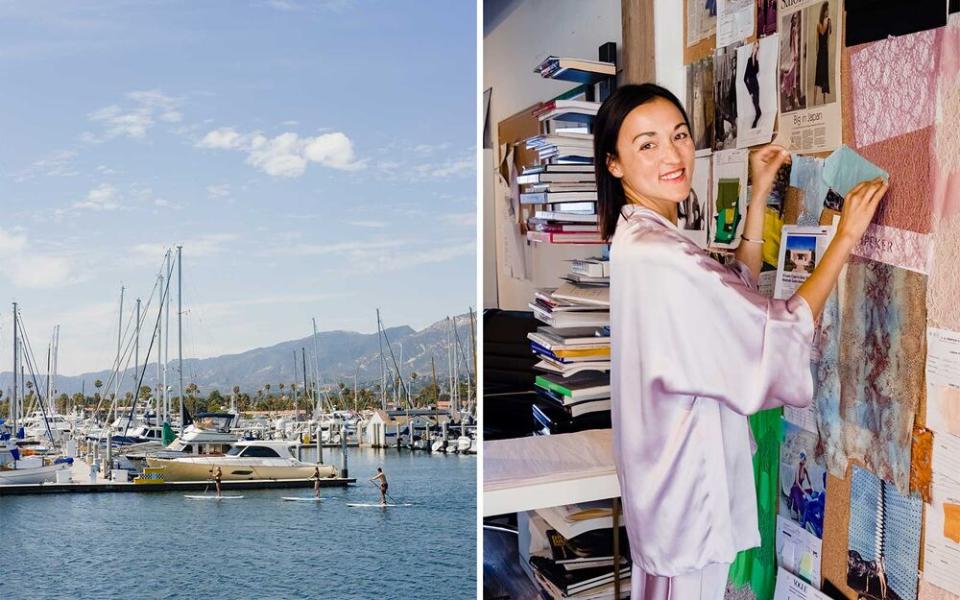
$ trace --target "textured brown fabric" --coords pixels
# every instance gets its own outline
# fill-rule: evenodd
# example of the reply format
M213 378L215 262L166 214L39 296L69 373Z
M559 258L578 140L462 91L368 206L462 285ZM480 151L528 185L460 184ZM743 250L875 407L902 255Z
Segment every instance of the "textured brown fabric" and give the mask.
M928 234L931 229L933 196L931 150L933 127L927 127L920 130L892 138L857 149L862 156L887 171L890 176L890 187L886 195L881 201L873 220L877 224Z
M913 434L911 457L910 488L912 492L917 492L926 503L932 502L931 493L932 471L932 454L933 432L922 427L915 427Z

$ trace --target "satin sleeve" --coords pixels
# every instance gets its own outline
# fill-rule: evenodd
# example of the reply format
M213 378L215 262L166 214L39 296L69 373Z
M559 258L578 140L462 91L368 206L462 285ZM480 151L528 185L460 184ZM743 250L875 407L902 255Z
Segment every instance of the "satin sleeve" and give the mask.
M762 410L785 405L806 407L812 399L813 385L809 364L814 328L811 309L802 297L795 295L787 300L769 299L759 293L748 268L740 262L724 267L698 249L664 235L659 240L629 245L621 250L638 254L627 262L632 267L620 270L619 301L633 306L626 311L634 316L625 320L640 348L641 369L646 380L659 385L667 393L714 398L740 414L750 415Z

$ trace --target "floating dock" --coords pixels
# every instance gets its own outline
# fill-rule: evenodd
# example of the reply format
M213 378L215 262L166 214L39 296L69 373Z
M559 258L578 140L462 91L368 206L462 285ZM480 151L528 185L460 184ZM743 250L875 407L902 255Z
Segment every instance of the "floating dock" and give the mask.
M0 496L9 495L74 493L159 492L207 490L216 489L212 481L199 481L171 482L161 481L139 484L132 482L114 482L97 473L95 480L91 479L89 466L81 460L76 460L71 469L71 481L59 483L21 484L8 484L0 485ZM280 479L276 480L225 480L221 482L221 491L257 489L312 488L316 481L312 479ZM347 477L332 477L318 480L320 487L345 487L356 483L356 479Z

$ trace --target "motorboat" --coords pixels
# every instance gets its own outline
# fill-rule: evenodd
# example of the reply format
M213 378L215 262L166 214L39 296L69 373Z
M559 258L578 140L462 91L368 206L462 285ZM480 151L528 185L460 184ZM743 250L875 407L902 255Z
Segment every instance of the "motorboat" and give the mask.
M147 457L147 465L152 468L163 468L163 478L167 481L195 481L210 480L218 467L222 470L222 480L308 479L314 476L315 470L319 470L320 476L324 478L336 476L336 469L332 466L319 463L309 463L301 461L296 455L299 443L277 440L239 440L224 456L194 456L175 458Z
M69 470L73 462L73 458L65 458L51 459L36 455L21 457L19 449L8 433L2 433L0 437L0 485L7 484L36 484L56 481L58 472Z

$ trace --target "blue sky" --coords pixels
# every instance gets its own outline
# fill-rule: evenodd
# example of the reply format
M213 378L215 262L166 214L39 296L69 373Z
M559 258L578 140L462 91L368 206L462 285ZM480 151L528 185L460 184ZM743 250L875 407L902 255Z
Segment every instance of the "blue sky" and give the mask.
M184 355L201 357L236 352L310 334L312 316L320 329L375 331L375 307L381 307L386 326L409 324L417 329L445 316L465 311L476 303L476 8L473 2L366 0L16 2L0 1L0 271L0 370L10 369L11 302L19 301L35 352L45 347L54 324L61 324L60 373L71 374L110 366L115 349L120 284L127 286L127 302L150 295L165 247L184 244Z

